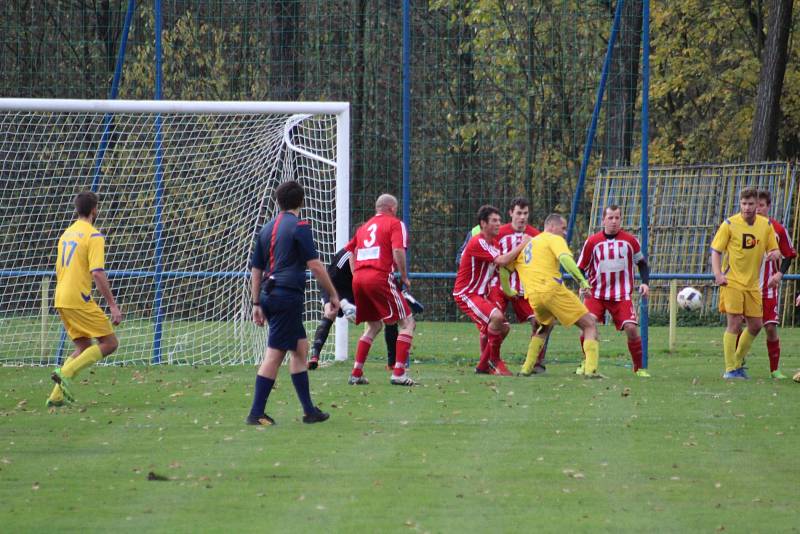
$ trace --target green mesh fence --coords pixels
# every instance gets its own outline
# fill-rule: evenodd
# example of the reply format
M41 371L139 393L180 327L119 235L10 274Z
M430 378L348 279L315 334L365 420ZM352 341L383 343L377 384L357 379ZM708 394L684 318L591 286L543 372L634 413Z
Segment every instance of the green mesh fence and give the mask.
M411 3L411 194L412 270L418 272L455 271L454 256L466 229L473 225L476 209L485 202L504 208L511 198L521 194L532 199L531 222L537 226L550 210L569 211L613 14L613 3L564 0L520 3L439 0ZM384 190L401 196L402 2L330 1L290 1L260 2L167 0L163 2L163 98L168 99L252 100L343 100L351 102L352 161L351 216L354 226L370 216L375 197ZM66 3L46 0L35 2L4 2L0 10L1 67L0 96L67 98L107 98L128 1ZM118 97L144 99L153 97L154 73L153 9L151 4L137 5ZM608 98L624 100L608 123L616 133L620 119L629 138L636 125L629 121L638 92L625 89L624 62L618 63L609 80ZM457 315L449 296L451 280L417 282L418 297L428 305L426 318L455 319ZM638 32L621 32L617 49L633 48L638 70ZM628 161L632 139L627 149L612 151L604 160ZM608 135L604 146L612 146L619 141ZM635 16L626 25L640 25Z

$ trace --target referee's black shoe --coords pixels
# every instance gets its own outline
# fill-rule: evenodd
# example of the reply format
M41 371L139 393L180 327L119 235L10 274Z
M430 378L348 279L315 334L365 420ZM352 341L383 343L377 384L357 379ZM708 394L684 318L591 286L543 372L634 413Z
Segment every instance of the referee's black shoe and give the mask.
M264 413L258 416L248 415L245 421L247 425L262 426L271 426L276 424L274 419Z
M321 411L316 405L311 413L304 414L303 419L303 423L310 424L322 422L326 421L330 416L328 413Z

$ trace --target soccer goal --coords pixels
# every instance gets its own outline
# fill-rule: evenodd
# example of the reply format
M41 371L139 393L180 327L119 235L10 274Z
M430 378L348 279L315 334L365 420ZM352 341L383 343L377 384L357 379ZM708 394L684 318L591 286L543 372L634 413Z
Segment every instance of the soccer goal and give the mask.
M121 347L105 363L241 364L259 362L264 352L267 332L251 323L248 262L255 234L278 210L272 194L279 182L297 179L307 191L302 217L310 221L322 261L328 262L349 237L349 103L118 101L0 99L0 358L0 364L55 364L73 350L52 307L55 284L54 266L58 236L74 219L73 197L81 190L95 190L101 197L96 225L106 236L106 269L125 318L117 330ZM308 278L305 323L311 335L322 312L315 280ZM335 330L335 356L343 360L347 354L347 325L339 319Z

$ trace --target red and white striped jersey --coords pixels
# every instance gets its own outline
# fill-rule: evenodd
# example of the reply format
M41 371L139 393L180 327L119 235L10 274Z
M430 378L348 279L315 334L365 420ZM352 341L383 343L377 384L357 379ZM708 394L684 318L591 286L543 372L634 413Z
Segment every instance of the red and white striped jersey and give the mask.
M498 245L502 254L506 254L521 243L525 235L536 237L541 232L528 224L521 233L516 231L510 222L500 227L497 239ZM516 271L510 272L510 287L520 296L524 295L523 289ZM492 286L500 284L499 276L495 275L490 284Z
M464 294L472 294L485 295L490 281L495 272L494 258L501 255L498 245L497 240L488 241L482 233L471 238L462 254L452 295L457 296Z
M761 271L759 279L763 297L770 298L777 298L779 287L773 288L768 287L769 278L779 270L779 261L766 261L766 257L762 262ZM792 242L784 226L770 216L769 221L775 232L781 254L785 258L795 258L797 253L793 246Z
M583 246L577 265L586 273L592 296L597 299L615 301L630 300L635 283L633 266L643 259L640 244L634 236L624 231L619 231L615 236L608 236L602 231L589 237Z

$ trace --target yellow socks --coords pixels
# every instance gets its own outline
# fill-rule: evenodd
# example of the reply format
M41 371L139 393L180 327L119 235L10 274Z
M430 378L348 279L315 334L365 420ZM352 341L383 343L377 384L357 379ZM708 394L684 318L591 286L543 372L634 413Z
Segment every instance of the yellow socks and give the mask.
M55 402L63 402L64 400L63 392L59 384L55 384L48 398L48 400ZM65 366L70 363L74 361L76 357L70 355L63 364Z
M746 327L740 337L735 352L735 368L739 368L743 366L744 360L752 345L755 338Z
M67 360L67 362L62 366L61 371L62 375L67 378L72 378L84 369L92 365L104 357L98 345L92 345L92 346L83 351L77 358Z
M725 367L725 371L729 372L734 370L738 367L736 363L737 341L737 335L726 330L723 336L723 347Z
M586 339L583 343L583 349L585 354L584 373L589 374L596 373L599 365L599 344L597 340L592 340Z
M533 336L531 338L527 352L526 358L521 370L522 374L531 374L539 353L544 344L545 339L538 336Z

